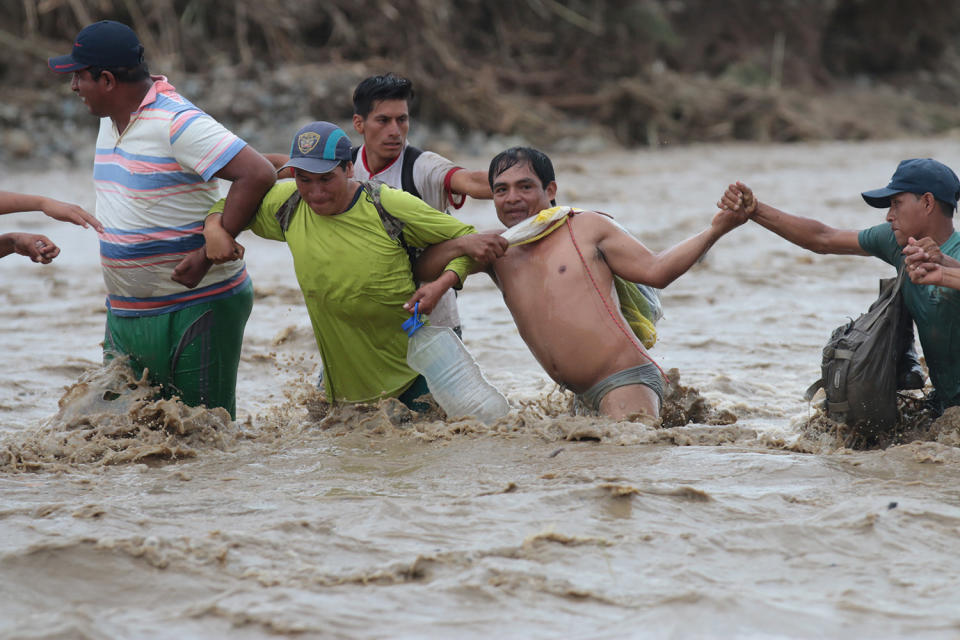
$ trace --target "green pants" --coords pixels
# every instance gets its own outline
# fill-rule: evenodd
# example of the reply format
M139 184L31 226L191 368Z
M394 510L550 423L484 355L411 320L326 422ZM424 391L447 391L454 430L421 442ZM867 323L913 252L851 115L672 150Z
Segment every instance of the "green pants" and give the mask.
M228 410L232 419L236 418L236 383L244 329L253 305L253 285L248 281L236 294L222 299L198 304L167 314L139 317L122 317L112 314L108 308L104 346L104 363L118 354L129 356L131 366L138 377L147 368L150 382L161 387L163 398L177 396L188 406L222 407Z

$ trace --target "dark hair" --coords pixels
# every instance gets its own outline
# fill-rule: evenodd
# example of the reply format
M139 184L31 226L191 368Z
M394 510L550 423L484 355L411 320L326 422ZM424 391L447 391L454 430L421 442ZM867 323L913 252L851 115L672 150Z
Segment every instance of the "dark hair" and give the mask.
M488 173L488 179L491 189L493 189L494 179L507 170L516 165L524 163L530 167L541 182L542 188L546 189L549 184L555 180L555 173L552 163L547 155L540 151L531 147L512 147L496 155L491 161ZM555 200L551 200L551 205L556 206Z
M937 199L936 200L942 213L949 218L953 218L955 207L947 202Z
M94 81L98 80L101 75L104 71L108 71L112 73L116 80L121 83L131 83L138 82L150 77L149 69L146 62L144 61L134 67L88 67L91 77Z
M491 162L488 173L488 180L492 190L494 179L505 171L518 164L523 163L528 164L540 180L544 189L555 180L555 173L552 163L546 154L536 149L529 147L512 147L496 155Z
M945 201L938 199L934 195L934 199L941 213L949 218L953 218L955 207L951 204ZM925 193L914 192L910 192L918 201Z
M386 100L405 100L409 106L414 96L414 92L411 80L390 73L385 75L372 76L365 79L358 84L353 95L354 113L364 118L369 114L373 107L375 102Z

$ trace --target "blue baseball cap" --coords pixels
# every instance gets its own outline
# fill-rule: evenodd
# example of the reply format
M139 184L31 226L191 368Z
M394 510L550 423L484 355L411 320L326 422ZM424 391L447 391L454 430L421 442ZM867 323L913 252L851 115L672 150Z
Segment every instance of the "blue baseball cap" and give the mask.
M333 170L342 160L352 160L351 149L351 142L343 130L331 123L323 121L317 121L309 124L300 129L294 137L291 147L290 159L281 169L291 167L314 173L322 174Z
M87 26L78 33L71 54L48 59L48 65L54 72L63 73L78 71L92 66L103 68L135 68L143 62L144 49L134 31L126 25L115 21L104 20Z
M896 194L906 192L920 195L930 192L935 198L948 204L955 208L960 197L960 181L955 173L947 166L932 158L902 160L899 164L888 185L884 188L863 192L861 195L868 205L878 208L888 208L890 204L890 197Z

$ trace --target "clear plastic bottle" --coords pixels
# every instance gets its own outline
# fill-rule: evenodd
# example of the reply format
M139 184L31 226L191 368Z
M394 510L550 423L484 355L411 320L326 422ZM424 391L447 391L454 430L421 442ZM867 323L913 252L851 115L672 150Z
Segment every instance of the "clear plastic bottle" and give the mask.
M478 364L454 332L448 327L434 327L425 325L416 309L414 315L402 325L409 335L407 362L411 368L423 375L434 399L450 418L472 416L487 424L491 424L508 413L510 408L507 400L483 375Z

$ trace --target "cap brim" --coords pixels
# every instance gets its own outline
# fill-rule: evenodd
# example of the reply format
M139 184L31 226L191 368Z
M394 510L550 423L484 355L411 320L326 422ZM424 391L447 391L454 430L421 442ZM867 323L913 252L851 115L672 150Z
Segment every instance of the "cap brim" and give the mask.
M898 193L902 193L902 190L897 190L887 187L864 192L861 194L865 202L872 207L879 208L890 208L890 197Z
M312 158L293 158L280 168L278 171L288 168L294 168L303 170L312 173L322 174L330 172L340 164L340 160L327 160Z
M53 72L64 73L72 72L87 68L91 65L78 62L69 54L63 56L48 58L48 65Z

